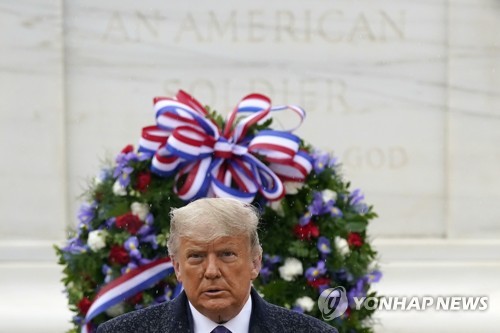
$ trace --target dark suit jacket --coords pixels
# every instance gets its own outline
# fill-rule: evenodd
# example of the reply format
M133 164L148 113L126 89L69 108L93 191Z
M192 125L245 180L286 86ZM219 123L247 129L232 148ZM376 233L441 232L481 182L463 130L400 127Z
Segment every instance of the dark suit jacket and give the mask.
M183 291L178 297L171 301L125 314L110 320L100 325L97 331L99 333L130 333L134 332L147 333L193 333L193 321L186 295ZM331 326L313 317L295 312L269 303L262 299L253 288L251 292L252 302L252 308L249 333L307 333L320 332L335 333L338 331Z

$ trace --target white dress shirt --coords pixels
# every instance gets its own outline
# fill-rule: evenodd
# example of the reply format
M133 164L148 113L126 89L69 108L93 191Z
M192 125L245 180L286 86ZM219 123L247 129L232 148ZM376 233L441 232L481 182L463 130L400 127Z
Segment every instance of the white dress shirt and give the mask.
M227 322L223 324L219 324L215 322L206 317L202 314L189 302L189 305L192 313L194 326L194 333L209 333L216 327L220 325L224 326L228 329L233 333L249 333L250 315L251 317L252 303L251 296L249 296L247 301L238 315L233 318Z

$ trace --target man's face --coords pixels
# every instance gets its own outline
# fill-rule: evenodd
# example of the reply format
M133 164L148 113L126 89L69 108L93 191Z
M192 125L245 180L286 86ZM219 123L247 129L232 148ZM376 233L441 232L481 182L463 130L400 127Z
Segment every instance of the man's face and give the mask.
M248 299L251 283L258 275L260 268L261 258L252 256L248 236L224 236L209 243L199 240L181 238L177 255L173 261L177 279L182 282L187 296L192 305L201 313L212 320L219 323L228 321L238 314Z

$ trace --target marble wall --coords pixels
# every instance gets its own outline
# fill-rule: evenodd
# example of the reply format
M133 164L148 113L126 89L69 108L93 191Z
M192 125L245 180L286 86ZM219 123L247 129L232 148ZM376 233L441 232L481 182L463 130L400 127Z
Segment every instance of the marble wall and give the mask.
M33 1L0 1L0 150L2 154L0 166L0 243L12 241L31 241L59 239L64 236L68 206L66 187L68 180L66 176L66 135L65 116L64 57L61 24L63 19L60 1Z
M444 0L426 1L366 0L346 1L210 1L168 2L160 0L107 2L93 0L53 1L0 1L0 145L5 153L0 166L0 208L2 215L0 226L0 244L63 240L65 226L74 225L80 195L88 182L98 172L103 160L110 159L128 143L136 144L142 127L153 123L152 98L158 95L173 95L180 87L225 114L247 93L256 91L269 95L276 104L293 103L302 105L308 113L307 120L297 132L316 147L334 152L343 161L345 174L355 186L364 190L368 202L374 204L380 216L370 228L375 239L436 238L458 240L492 241L499 238L500 162L500 41L500 2L493 0Z

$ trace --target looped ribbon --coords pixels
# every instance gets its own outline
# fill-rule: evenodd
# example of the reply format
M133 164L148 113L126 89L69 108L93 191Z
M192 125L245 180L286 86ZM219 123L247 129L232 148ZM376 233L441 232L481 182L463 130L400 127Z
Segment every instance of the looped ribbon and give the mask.
M154 107L156 114L156 125L144 127L139 144L139 151L153 154L151 171L163 177L175 175L174 191L184 202L207 196L230 197L246 202L252 202L258 192L269 201L279 200L286 194L282 181L304 181L306 176L312 171L312 159L305 151L299 150L300 138L288 131L280 131L268 129L249 134L250 128L254 125L263 123L270 118L270 113L276 111L292 110L300 117L299 127L305 117L305 111L296 105L271 106L270 98L259 94L251 94L243 98L228 116L224 128L219 128L206 109L193 97L181 90L177 94L175 99L160 97L154 98Z

